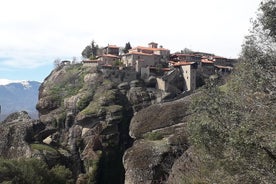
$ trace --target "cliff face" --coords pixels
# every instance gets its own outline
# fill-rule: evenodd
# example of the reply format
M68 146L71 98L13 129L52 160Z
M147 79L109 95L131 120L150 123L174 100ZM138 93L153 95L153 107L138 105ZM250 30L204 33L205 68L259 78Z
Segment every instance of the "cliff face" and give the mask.
M190 97L186 97L176 101L153 105L140 111L132 118L130 126L130 136L135 140L133 146L126 151L123 160L124 166L126 170L125 183L131 184L146 183L164 183L168 182L168 178L175 174L173 169L176 160L188 149L189 145L187 140L188 136L186 127L187 125L187 120L192 112L188 109L190 102ZM176 181L179 182L178 178Z
M38 127L40 126L38 122L31 119L26 112L19 112L21 113L16 113L12 114L5 119L7 120L0 124L0 153L1 157L8 158L29 157L31 157L31 149L27 141L31 134L34 134L36 125Z
M39 100L36 107L39 112L39 120L33 120L24 112L9 116L0 126L1 132L0 139L1 143L0 153L3 158L34 157L43 160L51 167L57 164L64 165L71 170L77 183L161 183L167 181L172 172L174 163L188 147L185 121L189 116L188 106L190 99L186 98L178 101L161 104L155 104L167 96L152 88L147 88L148 84L138 80L127 81L115 72L104 72L95 68L78 65L65 65L54 70L45 80L39 88ZM150 87L155 85L151 83Z
M129 123L132 117L135 112L154 103L157 98L156 95L149 94L148 90L139 81L123 82L120 83L120 78L116 78L116 75L107 75L103 72L99 71L95 68L78 65L70 65L59 68L53 71L40 87L38 107L40 121L46 126L45 130L54 130L45 132L42 142L59 149L60 154L65 158L65 163L74 173L78 183L88 182L111 183L124 183L124 169L122 163L122 157L125 150L132 144L132 140L128 134Z

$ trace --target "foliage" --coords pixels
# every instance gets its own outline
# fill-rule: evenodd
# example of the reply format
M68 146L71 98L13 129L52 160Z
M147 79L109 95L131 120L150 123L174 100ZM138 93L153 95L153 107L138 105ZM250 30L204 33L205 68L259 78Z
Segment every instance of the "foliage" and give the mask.
M91 43L91 44L86 46L84 50L81 52L83 53L81 53L84 58L88 58L93 59L97 56L97 54L99 47L93 39Z
M92 49L90 45L87 45L83 51L81 52L83 53L81 53L84 58L90 58L90 57L92 54Z
M194 52L192 50L188 48L183 48L185 49L181 50L181 54L192 54Z
M66 71L61 79L63 79L58 83L54 83L50 90L51 97L55 99L55 101L61 102L61 99L63 99L66 97L74 95L78 93L79 91L83 86L83 79L86 73L83 69L81 64L75 64L77 65L73 65L67 66Z
M116 98L116 94L115 90L110 90L104 89L106 90L100 89L98 89L93 97L94 100L90 102L88 106L80 112L85 115L87 115L91 114L92 115L102 115L107 113L108 112L115 111L122 107L117 105L112 105L114 102ZM108 85L107 83L105 84L103 83L104 86ZM101 91L102 90L104 91Z
M130 42L127 42L123 50L124 53L128 53L129 50L132 49Z
M118 66L116 67L121 66L123 65L123 62L119 60L116 60L114 64L114 66Z
M30 145L32 149L38 150L41 151L45 150L51 152L57 152L57 150L45 144L32 144Z
M253 28L250 35L246 38L241 55L239 64L227 84L222 87L218 87L215 81L209 81L201 92L201 95L194 100L193 105L194 115L190 123L189 127L191 134L191 140L198 149L204 153L201 157L207 168L204 175L208 177L212 182L220 182L219 180L226 176L231 178L225 183L273 183L276 178L276 120L275 116L276 110L276 73L275 69L276 63L276 51L274 35L275 28L269 22L275 18L276 6L275 1L267 1L261 4L261 12L258 18L254 23ZM220 174L212 175L219 169L221 170Z
M66 184L73 183L71 171L70 171L66 168L64 166L60 166L58 165L50 169L48 167L43 161L35 159L28 159L10 160L0 159L0 183L11 183L34 184L38 184L36 183L45 184L49 183L62 184Z
M276 42L276 23L275 25L276 20L276 4L275 0L267 0L263 2L262 1L260 8L260 9L262 12L261 16L259 18L259 22L263 25L263 29L268 31L269 36L273 37Z
M97 156L96 155L94 159L92 159L86 160L84 164L87 172L88 178L89 183L94 184L92 183L97 183L98 178L99 176L99 172L100 160L102 156L102 151L98 150L99 151L95 152Z
M65 184L73 183L72 175L71 171L64 166L62 166L56 165L58 166L54 166L50 171L50 176L51 174L53 178L51 180L53 181L50 183L60 184L67 183Z
M146 133L144 136L145 139L154 141L155 140L159 140L163 139L163 135L159 132L148 132L150 133Z
M93 99L93 96L95 92L93 90L89 90L88 94L87 92L83 97L81 97L77 103L77 108L80 112L82 110L89 105L90 101L94 100Z

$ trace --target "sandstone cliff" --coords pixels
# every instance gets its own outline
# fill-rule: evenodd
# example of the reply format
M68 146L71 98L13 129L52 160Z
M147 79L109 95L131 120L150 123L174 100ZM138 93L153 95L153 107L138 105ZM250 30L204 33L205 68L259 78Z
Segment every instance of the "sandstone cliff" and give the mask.
M76 176L78 183L94 182L103 183L124 183L124 169L121 161L124 150L131 145L132 141L128 134L128 129L130 120L135 112L151 104L155 97L150 97L145 87L137 81L120 83L120 78L109 73L107 74L92 67L85 67L81 65L72 65L56 69L44 82L40 88L39 101L37 105L40 115L40 120L49 129L57 129L45 136L43 142L55 147L62 148L66 154L68 160L72 162L68 165Z
M129 184L156 183L164 183L168 182L168 178L174 175L175 169L173 169L176 160L189 148L187 128L187 121L191 113L189 109L190 99L192 97L186 97L176 101L160 104L156 104L141 110L132 118L130 126L130 136L135 140L132 147L128 149L125 153L123 161L126 170L125 183ZM178 178L176 181L179 182Z
M2 134L0 135L1 145L0 150L1 156L5 158L32 157L44 160L50 168L57 164L65 166L71 170L77 183L165 183L174 171L174 162L190 147L187 140L186 121L191 113L188 109L190 101L190 97L167 103L159 103L166 95L159 91L152 88L154 81L149 85L140 80L127 81L119 75L116 70L107 72L94 67L90 67L78 64L74 65L66 65L55 69L45 80L39 88L39 100L36 107L39 112L39 120L31 120L25 112L16 113L8 117L0 126Z
M50 168L57 164L64 165L71 170L77 183L124 183L124 168L122 162L122 157L126 149L132 145L132 139L129 135L129 124L133 115L142 109L149 106L159 100L162 95L158 90L148 90L143 82L138 80L128 81L116 74L121 71L116 70L107 72L94 67L88 67L81 64L63 66L56 68L44 81L40 87L39 92L39 100L36 107L39 112L39 120L31 120L25 112L11 115L0 126L2 134L0 138L1 142L0 153L3 158L33 157L41 159L47 163Z

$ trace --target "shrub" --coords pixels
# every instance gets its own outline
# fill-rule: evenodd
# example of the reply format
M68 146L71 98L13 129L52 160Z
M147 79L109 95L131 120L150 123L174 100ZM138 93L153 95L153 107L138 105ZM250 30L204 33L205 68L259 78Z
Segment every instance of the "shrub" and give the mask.
M10 160L0 159L0 183L9 183L32 184L46 184L50 183L61 184L66 184L73 183L72 175L71 171L63 166L58 165L51 169L49 169L45 162L36 159L30 158L32 159L28 159Z
M36 150L43 151L43 150L51 152L57 152L57 150L45 144L31 144L31 146L30 144L31 148Z
M144 136L145 139L154 141L155 140L159 140L163 139L163 135L159 132L148 132L150 133L146 133Z

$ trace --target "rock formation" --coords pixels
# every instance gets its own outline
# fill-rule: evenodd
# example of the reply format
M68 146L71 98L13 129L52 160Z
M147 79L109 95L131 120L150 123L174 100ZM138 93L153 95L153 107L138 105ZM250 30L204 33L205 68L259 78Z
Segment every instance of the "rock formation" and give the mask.
M26 112L23 111L21 112L14 113L8 116L0 125L0 153L1 157L6 158L16 158L25 157L27 158L32 156L32 152L29 143L34 140L32 140L40 131L44 129L45 126L41 123L35 120L32 120Z
M151 85L140 80L126 80L122 76L100 70L95 67L84 66L80 64L60 66L47 77L40 87L39 92L39 100L36 107L39 112L39 120L32 120L25 111L10 115L0 126L1 131L0 140L0 155L5 158L34 157L45 161L50 168L57 164L64 165L71 170L77 183L161 183L167 181L171 174L174 163L188 147L187 136L185 129L185 122L190 113L188 109L190 98L185 98L174 102L160 103L165 95L161 91L151 88L155 80L151 80Z
M125 177L125 184L160 183L166 183L170 175L174 172L172 169L176 160L188 149L189 145L187 140L188 136L186 130L186 123L191 113L188 109L190 101L190 96L176 101L152 105L149 107L145 108L140 111L132 118L130 126L130 136L135 140L132 147L128 149L125 153L123 161L126 172Z

